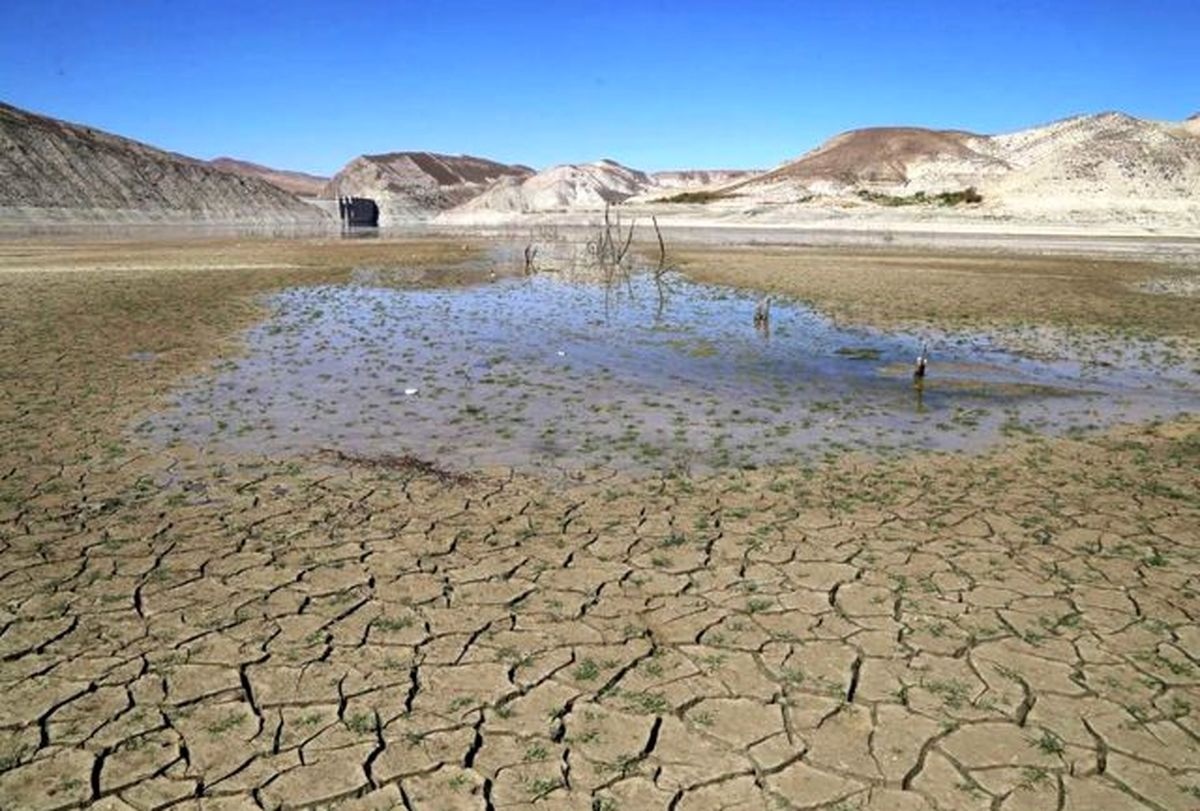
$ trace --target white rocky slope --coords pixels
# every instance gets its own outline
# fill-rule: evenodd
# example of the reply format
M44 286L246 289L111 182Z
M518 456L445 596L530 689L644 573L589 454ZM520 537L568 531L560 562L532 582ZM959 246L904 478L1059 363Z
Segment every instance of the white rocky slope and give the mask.
M1007 209L1028 211L1111 210L1115 212L1141 211L1183 211L1200 206L1200 137L1184 127L1141 120L1117 112L1069 119L1044 127L989 138L980 146L1012 168L979 184L982 193Z
M319 224L328 220L320 210L259 178L231 174L200 161L87 127L42 116L0 103L0 221L35 224L49 222L259 224Z
M709 190L754 176L756 172L745 170L687 170L667 171L650 174L630 168L608 158L591 163L558 165L524 178L503 178L485 192L439 217L444 222L467 225L510 221L529 214L550 217L557 215L593 214L612 204L640 205L654 202L684 191Z
M650 178L656 188L666 191L674 189L682 191L699 189L714 188L746 180L759 173L755 170L675 170L652 172Z
M553 167L525 178L504 178L487 191L458 207L456 213L469 214L473 212L522 213L602 209L607 204L622 202L650 187L653 183L646 174L607 159L587 164L568 164Z

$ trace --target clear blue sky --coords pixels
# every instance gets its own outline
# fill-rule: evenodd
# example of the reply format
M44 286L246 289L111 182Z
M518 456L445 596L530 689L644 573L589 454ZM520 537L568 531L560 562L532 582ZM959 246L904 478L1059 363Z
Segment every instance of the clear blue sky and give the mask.
M767 167L798 155L841 130L869 125L910 124L991 132L1017 129L1082 112L1116 109L1149 118L1180 119L1200 110L1200 0L976 0L937 2L911 0L680 1L406 2L274 0L0 0L0 101L90 125L202 158L227 154L281 167L331 174L355 154L411 149L474 154L536 166L611 157L638 168Z

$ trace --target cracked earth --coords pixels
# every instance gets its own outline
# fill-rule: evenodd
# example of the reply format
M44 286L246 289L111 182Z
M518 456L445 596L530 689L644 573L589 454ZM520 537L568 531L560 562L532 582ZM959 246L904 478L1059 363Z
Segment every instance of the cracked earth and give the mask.
M446 479L359 464L287 466L151 456L115 458L90 469L64 467L25 477L30 496L0 512L0 675L6 696L0 716L4 808L308 807L353 800L364 808L737 808L1196 808L1200 774L1197 714L1197 435L1194 427L1089 443L1030 444L994 457L916 465L845 464L807 476L753 471L704 479L605 480L554 488L515 478ZM1141 464L1152 477L1133 487L1118 471Z
M701 478L602 475L554 481L497 472L454 475L406 459L319 455L278 461L121 445L105 430L70 423L32 437L24 403L6 413L0 481L0 809L487 808L654 809L1194 809L1200 806L1200 425L1194 418L1072 439L1021 438L987 454L839 460L820 466L724 472Z

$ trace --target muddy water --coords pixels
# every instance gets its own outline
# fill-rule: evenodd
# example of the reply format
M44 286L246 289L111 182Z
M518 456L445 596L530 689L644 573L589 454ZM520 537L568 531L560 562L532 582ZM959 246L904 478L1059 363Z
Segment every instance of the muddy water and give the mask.
M655 286L645 277L614 289L545 275L454 289L412 290L387 285L387 276L368 272L351 284L293 289L271 297L272 317L246 334L247 353L183 384L166 410L150 415L134 429L152 443L187 443L280 456L330 449L361 455L410 453L457 469L499 465L534 471L602 466L631 470L699 470L785 461L808 461L845 450L976 449L1014 431L1061 432L1194 410L1200 402L1200 382L1195 369L1070 358L1037 361L1002 350L983 335L920 335L839 328L801 303L774 302L768 335L751 324L756 299L743 293L674 279L661 307ZM932 342L929 375L922 389L914 389L910 369L923 340Z

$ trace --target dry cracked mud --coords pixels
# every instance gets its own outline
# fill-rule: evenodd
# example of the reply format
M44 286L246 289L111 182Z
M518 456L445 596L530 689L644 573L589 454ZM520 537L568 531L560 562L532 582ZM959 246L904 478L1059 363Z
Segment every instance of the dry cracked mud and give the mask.
M103 359L137 350L118 329L106 330L101 353L72 321L56 337L3 347L5 392L0 467L0 809L463 808L1197 809L1200 797L1200 424L1193 418L1068 439L1018 438L985 455L926 455L723 472L699 478L602 474L550 481L496 471L451 473L406 459L321 455L275 460L121 444L118 429L194 357L152 374ZM58 278L56 298L5 298L6 315L44 319L66 295ZM208 353L245 311L214 322L222 292L194 335ZM141 288L121 287L122 314Z

